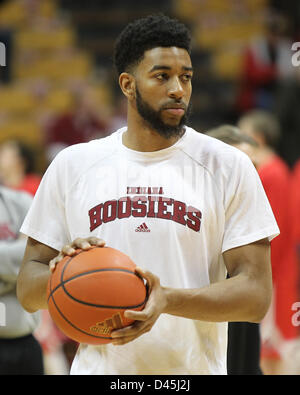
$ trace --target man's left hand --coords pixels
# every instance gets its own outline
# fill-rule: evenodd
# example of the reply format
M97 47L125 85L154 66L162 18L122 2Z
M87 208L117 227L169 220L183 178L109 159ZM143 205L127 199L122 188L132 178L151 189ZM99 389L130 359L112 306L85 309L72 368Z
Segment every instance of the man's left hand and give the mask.
M142 270L141 268L136 268L136 272L147 281L149 296L143 311L137 311L127 310L124 312L124 316L129 319L136 320L133 324L127 327L118 330L114 330L111 335L113 339L112 344L115 345L122 345L131 342L145 333L149 332L159 317L166 307L167 301L164 291L164 289L160 284L159 278L150 272Z

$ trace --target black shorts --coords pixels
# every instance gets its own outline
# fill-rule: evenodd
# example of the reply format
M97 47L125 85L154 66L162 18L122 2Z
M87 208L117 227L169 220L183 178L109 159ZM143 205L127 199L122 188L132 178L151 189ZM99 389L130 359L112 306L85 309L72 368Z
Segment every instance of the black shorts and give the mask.
M33 335L29 335L23 337L11 339L0 339L0 375L44 375L43 358L43 353L40 345Z
M227 362L227 367L228 375L261 375L262 373L260 366L260 333L259 324L246 322L230 322L228 325L228 339Z

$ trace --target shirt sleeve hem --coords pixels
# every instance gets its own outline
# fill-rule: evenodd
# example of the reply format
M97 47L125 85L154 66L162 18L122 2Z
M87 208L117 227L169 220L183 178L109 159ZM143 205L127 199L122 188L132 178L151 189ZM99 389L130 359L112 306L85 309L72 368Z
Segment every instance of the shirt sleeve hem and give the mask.
M31 228L30 230L28 229L24 226L22 226L20 230L20 234L21 233L38 241L39 242L44 244L58 251L60 251L64 244L60 241L59 241L52 239L45 235Z
M268 238L270 242L272 240L280 234L279 228L275 227L276 228L272 227L273 228L267 228L255 233L241 237L237 238L233 240L229 240L228 242L224 243L222 249L222 253L223 253L228 250L255 242L262 239L267 238Z

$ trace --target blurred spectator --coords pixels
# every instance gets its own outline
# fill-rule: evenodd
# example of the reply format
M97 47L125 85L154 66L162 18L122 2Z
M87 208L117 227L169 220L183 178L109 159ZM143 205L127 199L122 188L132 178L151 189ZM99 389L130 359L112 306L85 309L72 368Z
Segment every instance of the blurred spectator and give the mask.
M297 271L296 275L298 280L297 282L298 286L298 296L297 301L300 302L300 220L299 222L300 214L300 158L298 160L293 168L292 173L291 199L290 206L291 210L290 211L291 217L290 221L292 234L293 246L296 253L297 261ZM298 327L298 332L300 332L300 321Z
M285 80L293 77L294 71L291 62L291 41L286 36L288 20L281 15L269 11L266 17L265 34L252 40L245 52L243 64L241 87L237 103L238 111L243 112L253 109L253 108L272 109L273 105L273 97L279 81Z
M228 338L227 361L227 370L229 375L261 375L262 373L260 367L260 337L259 324L246 322L228 322ZM256 164L256 149L258 145L251 137L241 133L237 127L230 125L224 125L208 131L206 134L224 142L225 143L235 147L248 155L255 166Z
M296 256L296 262L295 273L294 275L296 279L297 289L297 297L295 302L297 302L296 309L294 305L293 309L294 313L298 314L299 310L300 294L300 220L299 222L300 215L300 160L299 158L292 170L291 194L290 205L290 220L292 243L294 252ZM290 362L291 368L296 366L296 370L295 373L299 375L300 373L300 322L299 315L297 315L297 319L293 321L298 334L296 339L290 342L290 343L287 347L287 358L290 357Z
M71 145L90 141L91 139L103 137L107 135L108 125L108 120L103 120L101 109L101 104L97 102L96 97L92 90L84 88L74 92L74 99L73 110L60 115L49 124L45 132L45 140L48 160L51 161L59 151L66 147Z
M298 269L300 269L300 220L299 222L300 214L300 158L296 163L294 167L292 172L291 203L291 216L292 236L295 248L297 254L298 264ZM300 280L298 284L299 286L299 297L300 295ZM293 217L297 219L293 221ZM300 273L300 270L297 271ZM300 298L297 299L300 301Z
M31 149L21 142L17 141L8 141L1 144L0 149L0 179L2 184L16 190L25 191L34 196L40 182L40 176L34 173L35 165L35 161L34 154ZM45 366L45 374L68 374L69 370L69 364L63 352L63 346L66 339L57 329L49 316L49 312L43 311L41 318L41 323L33 333L35 337L41 345L43 354L43 359ZM10 244L11 248L15 248L15 254L19 253L19 263L21 263L24 251L20 248L25 246L25 238ZM1 249L4 245L0 245L0 255L1 260L0 271L0 279L2 272L5 268L5 263ZM19 196L22 202L22 195ZM15 213L19 212L16 208ZM15 214L11 217L14 218Z
M31 204L32 200L29 194L23 192L11 190L0 185L0 298L0 302L5 308L5 325L0 325L0 374L20 375L43 375L43 363L42 350L40 345L33 334L39 323L39 312L32 314L27 313L21 306L16 295L16 283L17 277L24 253L26 244L26 238L19 234L20 227Z
M282 130L282 137L279 150L282 155L291 167L295 164L296 160L300 157L300 115L299 108L300 86L300 67L295 67L295 77L293 80L285 81L281 81L278 87L274 101L274 110L280 122Z
M4 185L13 189L26 191L32 195L34 195L42 178L34 172L35 168L35 159L34 154L28 146L19 141L10 140L5 142L0 145L0 182Z
M44 359L45 370L45 374L50 375L68 375L70 370L71 362L68 354L64 351L68 347L72 353L71 358L73 359L75 355L78 344L70 340L57 328L49 314L48 310L42 310L42 316L41 325L37 329L34 334L42 346Z
M254 139L258 145L256 157L257 169L280 229L281 234L271 243L271 255L273 278L273 301L268 313L261 324L262 350L261 357L262 369L265 374L279 374L285 369L283 365L283 346L285 341L297 338L297 331L292 322L292 306L297 300L296 262L291 240L291 231L289 211L289 202L291 183L291 176L289 168L276 152L276 148L280 137L280 128L276 118L269 113L261 110L253 110L242 117L238 123L241 131Z
M126 97L122 94L117 96L116 101L114 114L112 116L109 124L110 132L113 132L127 125L127 101Z

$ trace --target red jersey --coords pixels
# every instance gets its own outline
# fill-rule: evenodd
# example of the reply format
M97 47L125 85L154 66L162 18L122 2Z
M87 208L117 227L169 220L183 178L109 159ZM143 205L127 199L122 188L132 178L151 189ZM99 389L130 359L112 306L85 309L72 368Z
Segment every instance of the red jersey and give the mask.
M291 218L292 234L293 240L297 248L300 244L300 160L297 161L293 169L292 175L291 192Z
M292 325L292 317L294 313L291 306L298 300L297 291L297 268L296 257L293 251L293 247L291 234L290 211L290 206L289 202L291 187L291 173L288 167L282 159L275 155L269 162L258 169L260 177L280 230L280 235L271 242L271 255L273 278L273 283L275 291L275 322L282 335L285 339L290 339L296 337L297 333L297 328Z
M297 262L296 266L297 288L298 295L297 300L299 303L300 299L300 159L295 165L292 174L291 190L290 203L290 219L292 238L293 247L293 251L296 257L296 262ZM298 326L298 331L300 330L300 326Z
M25 191L34 196L37 190L41 180L41 177L37 175L33 174L27 174L22 181L20 185L17 186L19 187L14 187L14 189L19 190Z

